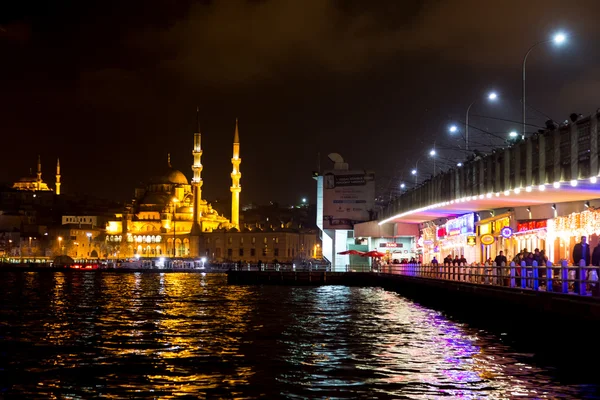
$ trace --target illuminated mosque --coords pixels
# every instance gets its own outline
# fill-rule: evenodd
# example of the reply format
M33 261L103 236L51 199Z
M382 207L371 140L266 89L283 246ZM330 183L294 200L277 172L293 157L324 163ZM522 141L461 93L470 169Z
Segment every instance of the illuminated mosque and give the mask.
M240 181L241 177L240 168L241 161L238 122L236 118L233 146L233 155L231 161L233 168L231 173L232 211L231 221L216 212L207 201L202 198L203 181L201 175L203 167L201 161L202 152L199 120L197 131L194 135L193 148L193 177L190 183L184 174L171 166L169 154L164 172L150 179L144 188L136 188L134 199L121 214L116 214L116 220L107 222L107 243L119 248L119 252L123 257L138 255L148 257L162 256L193 257L200 255L199 243L201 234L216 231L239 231L239 198L241 190Z
M42 173L41 158L42 157L38 156L37 167L37 173L34 175L31 169L28 176L21 178L17 181L13 183L12 188L21 191L53 191L42 179ZM57 159L56 171L55 194L60 196L60 188L61 184L60 179L61 178L60 171L60 161Z

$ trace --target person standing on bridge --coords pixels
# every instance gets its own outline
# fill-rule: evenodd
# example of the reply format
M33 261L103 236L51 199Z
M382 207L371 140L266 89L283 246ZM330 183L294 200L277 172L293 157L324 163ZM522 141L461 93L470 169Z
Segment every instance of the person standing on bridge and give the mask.
M583 259L585 267L586 266L590 265L591 258L590 253L590 248L587 243L587 239L586 235L581 237L581 242L575 245L573 249L573 259L575 270L575 279L578 279L579 274L578 273L580 264ZM575 281L573 285L575 293L579 293L579 282Z
M573 249L573 258L574 266L579 266L581 260L584 260L586 266L589 265L591 259L590 254L590 248L587 243L587 239L586 235L581 237L581 242L576 244Z
M507 260L506 255L505 257L502 250L501 250L498 255L495 259L496 266L501 267L503 262L505 267L507 264Z

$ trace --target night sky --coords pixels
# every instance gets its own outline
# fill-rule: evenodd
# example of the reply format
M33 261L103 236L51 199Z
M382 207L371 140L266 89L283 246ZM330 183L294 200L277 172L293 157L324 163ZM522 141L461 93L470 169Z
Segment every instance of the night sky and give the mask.
M528 47L560 30L569 35L567 43L559 48L550 44L537 46L528 59L527 101L530 124L543 126L548 117L563 122L572 112L588 115L600 107L600 1L573 0L331 1L322 0L124 1L58 1L42 2L7 0L0 3L0 181L9 182L27 174L41 153L46 181L53 182L56 156L61 158L63 191L90 194L118 200L131 199L135 186L164 169L170 151L173 165L191 178L192 144L197 105L200 109L203 151L204 198L229 198L232 146L235 118L240 118L242 203L297 202L305 196L315 200L315 183L311 178L320 152L322 169L332 166L326 154L338 151L353 168L375 170L380 193L408 178L410 166L436 142L442 163L453 163L465 155L455 148L463 142L445 131L451 121L462 122L468 104L494 88L501 99L492 105L483 100L472 107L470 124L504 137L509 130L520 128L521 62ZM490 135L478 135L472 142L490 145ZM505 122L483 118L478 115L517 121ZM430 168L426 157L422 157L423 168Z

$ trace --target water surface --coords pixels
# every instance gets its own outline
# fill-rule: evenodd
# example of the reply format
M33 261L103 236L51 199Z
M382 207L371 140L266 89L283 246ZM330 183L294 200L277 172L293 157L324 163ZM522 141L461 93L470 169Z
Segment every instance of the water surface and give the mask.
M0 272L0 331L2 351L1 395L8 397L39 398L173 398L181 396L219 398L402 398L425 399L442 397L455 398L582 398L591 395L597 388L574 382L560 382L552 368L535 366L533 355L517 351L502 343L500 337L447 319L439 312L419 306L395 293L376 288L342 287L228 286L224 275L185 274L78 272Z

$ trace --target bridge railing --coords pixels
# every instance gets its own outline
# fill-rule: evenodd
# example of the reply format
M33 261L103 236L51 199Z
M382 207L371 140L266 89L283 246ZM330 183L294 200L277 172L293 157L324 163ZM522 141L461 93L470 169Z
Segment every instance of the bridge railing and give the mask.
M223 263L221 264L211 264L211 268L214 270L218 269L224 271L276 271L283 272L290 271L327 272L331 271L331 265L325 264L313 264L307 263L303 264L287 263L264 263L260 265L253 263L244 263L240 264L236 263Z
M574 266L565 264L555 265L549 262L548 264L539 266L517 265L511 262L509 266L490 264L454 265L432 264L392 264L373 268L372 272L409 276L428 279L450 281L473 284L498 286L512 288L568 294L569 293L585 296L593 296L600 297L599 266Z

